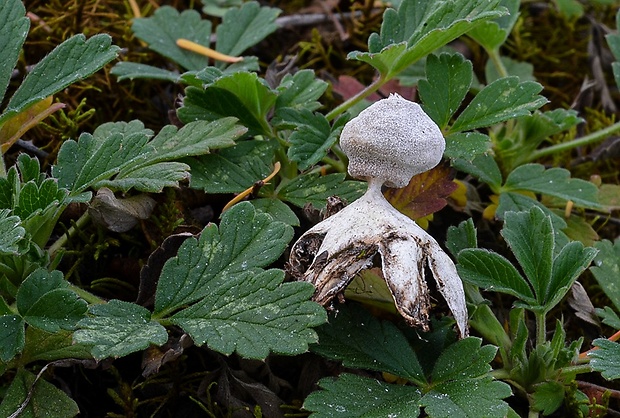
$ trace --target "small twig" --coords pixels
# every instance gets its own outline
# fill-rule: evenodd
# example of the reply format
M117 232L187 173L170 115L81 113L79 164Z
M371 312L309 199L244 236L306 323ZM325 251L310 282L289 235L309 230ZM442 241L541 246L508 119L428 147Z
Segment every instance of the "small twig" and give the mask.
M51 363L47 363L41 370L37 375L30 388L25 399L16 411L7 418L16 418L24 412L30 401L32 397L36 384L41 376L46 371L48 367Z
M207 47L185 39L179 39L175 42L179 47L216 60L231 63L235 63L243 60L243 57L235 57L224 54Z
M134 18L140 18L141 16L141 12L139 7L136 2L136 0L128 0L133 14L134 16Z
M34 13L30 12L27 12L26 15L30 20L31 22L36 24L40 27L46 32L48 33L52 33L53 31L49 25L40 17Z
M610 397L618 399L620 399L620 392L619 390L615 390L610 388L583 381L577 381L578 386L580 389L583 388L587 388L596 390L602 392L608 392L610 393Z
M346 41L350 36L344 29L340 21L337 17L337 15L331 12L324 3L320 3L321 7L329 18L329 21L331 21L339 35L341 41Z
M593 347L593 348L584 352L579 354L579 359L583 359L587 358L588 354L596 350L598 350L598 347ZM620 338L620 331L618 331L608 338L608 340L614 342L614 341L618 341Z
M320 24L331 22L335 24L337 22L362 16L362 11L357 11L333 14L319 13L298 14L282 16L275 20L275 24L283 28L286 28L302 26L314 26ZM210 42L216 42L217 36L215 33L210 36Z
M264 179L257 182L253 185L240 193L234 198L226 204L222 210L222 213L226 211L249 195L256 191L256 189L261 187L269 181L280 171L281 165L279 161L274 164L274 168L271 174Z
M281 27L302 26L311 26L323 23L338 21L340 21L354 17L358 17L362 15L362 11L356 11L354 12L349 12L333 14L323 13L303 14L289 15L280 17L276 19L275 23Z
M39 148L32 143L27 141L25 141L22 139L18 139L15 144L24 149L24 150L33 154L39 158L44 159L48 157L49 153Z

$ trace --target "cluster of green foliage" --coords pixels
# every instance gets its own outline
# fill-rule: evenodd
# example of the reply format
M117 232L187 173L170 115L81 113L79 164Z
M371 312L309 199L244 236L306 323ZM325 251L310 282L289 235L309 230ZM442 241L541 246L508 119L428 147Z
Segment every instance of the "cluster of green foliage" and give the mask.
M596 310L605 324L620 330L620 294L615 283L620 265L620 241L590 241L574 224L585 225L584 211L603 213L615 208L606 202L619 190L572 177L569 169L543 166L543 157L600 141L620 128L620 122L586 136L544 148L550 136L571 132L583 120L573 109L540 110L547 102L530 69L499 54L519 17L519 0L401 0L385 10L380 31L369 36L367 52L352 51L348 58L373 66L378 75L373 83L335 108L325 109L321 100L329 84L307 69L266 79L255 56L238 62L210 64L209 59L177 46L180 37L209 47L213 23L196 11L161 7L150 16L132 21L134 35L177 66L179 72L133 62L118 62L111 72L121 80L142 78L162 80L182 86L185 94L176 115L183 126L166 125L156 134L139 120L106 123L62 144L50 173L42 172L38 159L22 154L8 170L2 157L0 165L0 372L5 376L0 416L64 417L78 414L77 403L42 377L41 364L118 358L165 344L180 329L194 344L225 356L264 360L270 353L293 356L309 351L341 363L349 372L319 380L319 389L306 398L302 407L314 417L405 416L519 416L509 399L524 398L530 416L549 415L561 409L584 417L599 407L577 388L577 375L596 372L609 381L620 378L620 344L602 338L592 341L597 350L580 357L583 339L570 340L560 319L548 333L549 318L582 273L589 269L613 305ZM417 82L420 104L443 131L447 144L445 157L469 188L489 188L495 200L478 203L487 214L502 222L503 253L480 248L472 218L448 229L446 245L456 259L458 271L466 286L472 336L458 341L449 317L435 320L429 333L417 332L395 321L383 320L356 304L341 305L329 319L324 308L312 301L313 285L303 282L286 282L280 259L302 222L298 215L307 204L321 210L332 195L351 202L363 193L366 183L346 178L346 159L337 142L342 126L368 103L364 100L389 82L407 77L416 68L424 75ZM152 304L103 299L67 279L59 268L66 244L92 218L111 231L124 232L151 215L153 195L188 182L190 188L213 194L251 193L248 201L237 203L195 237L187 238L152 278ZM61 107L49 97L100 69L120 53L108 35L75 35L57 47L31 70L0 113L0 143L3 153L37 123ZM238 57L277 30L279 10L250 2L211 2L205 2L204 12L222 16L216 30L216 52ZM4 97L30 25L21 0L6 0L0 4L0 100ZM483 83L475 77L473 63L447 45L465 35L488 54ZM61 214L74 202L88 205L88 210L65 234L55 236ZM509 294L513 303L505 322L484 297L495 294ZM407 207L425 180L415 177L398 204ZM608 35L609 50L620 60L620 34ZM452 182L445 170L438 170L430 182ZM558 2L567 14L578 14L576 3ZM365 296L365 305L381 299L380 292ZM616 83L620 86L620 63L612 64ZM569 218L563 214L567 203L578 209ZM414 210L421 218L440 208Z

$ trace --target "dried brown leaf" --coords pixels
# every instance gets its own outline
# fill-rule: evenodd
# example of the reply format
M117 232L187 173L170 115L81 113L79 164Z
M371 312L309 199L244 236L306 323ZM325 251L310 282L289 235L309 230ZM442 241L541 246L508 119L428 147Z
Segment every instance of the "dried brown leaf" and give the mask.
M458 185L453 181L454 177L454 170L446 165L442 165L413 177L407 186L399 189L391 188L386 191L384 195L389 202L402 213L415 220L427 216L440 210L447 205L447 197L457 189Z

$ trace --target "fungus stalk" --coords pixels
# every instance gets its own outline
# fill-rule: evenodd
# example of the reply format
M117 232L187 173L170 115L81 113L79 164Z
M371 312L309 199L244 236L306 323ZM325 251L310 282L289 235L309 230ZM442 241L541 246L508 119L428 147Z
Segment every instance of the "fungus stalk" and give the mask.
M345 125L339 143L349 158L349 175L368 181L368 189L362 197L335 214L319 223L302 235L292 248L289 263L291 273L298 279L313 283L316 288L313 300L328 306L336 296L341 298L345 288L361 270L372 267L375 256L379 254L384 277L400 313L409 324L428 330L430 302L425 275L426 265L430 269L440 292L445 299L456 320L461 338L467 336L467 313L463 286L453 262L433 238L409 218L398 211L384 198L381 189L384 184L391 187L404 187L414 175L430 170L440 162L445 146L445 141L439 128L418 105L395 94L375 103Z

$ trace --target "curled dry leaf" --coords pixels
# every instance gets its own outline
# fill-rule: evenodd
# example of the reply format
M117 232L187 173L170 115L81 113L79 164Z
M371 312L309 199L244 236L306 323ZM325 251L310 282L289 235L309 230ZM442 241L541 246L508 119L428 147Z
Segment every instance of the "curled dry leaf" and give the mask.
M455 317L461 336L467 336L467 314L463 286L453 262L433 238L409 218L396 210L384 197L381 191L383 183L403 187L414 174L431 169L440 161L444 148L444 140L439 129L417 104L408 101L397 95L392 95L362 112L343 129L341 144L354 166L349 174L369 180L369 187L364 196L307 231L292 247L289 263L289 272L299 279L313 283L316 289L313 299L325 306L342 293L360 270L372 267L375 256L380 256L384 276L398 310L410 325L428 329L430 302L425 273L427 265L435 278L439 292L443 295Z
M115 196L113 191L103 186L97 193L90 204L88 209L89 213L96 223L105 227L114 232L127 232L137 224L140 219L147 219L152 212L156 204L155 200L144 194L120 199Z

